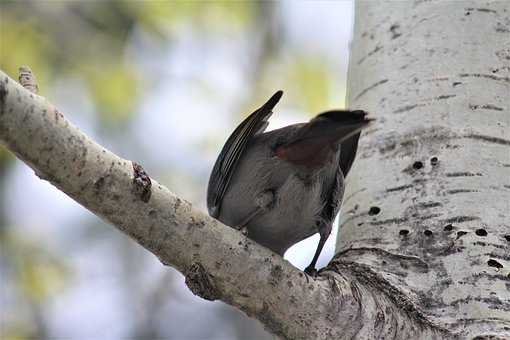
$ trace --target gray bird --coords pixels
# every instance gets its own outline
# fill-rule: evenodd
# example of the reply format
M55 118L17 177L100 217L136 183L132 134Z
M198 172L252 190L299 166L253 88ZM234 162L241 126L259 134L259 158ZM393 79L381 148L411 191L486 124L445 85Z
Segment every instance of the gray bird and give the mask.
M207 203L209 214L229 226L243 231L249 238L283 256L284 252L294 244L318 232L321 238L312 261L304 271L308 274L316 274L316 263L324 245L331 232L333 222L340 208L344 190L344 179L348 173L354 160L361 129L367 126L372 120L366 117L366 112L360 110L352 111L333 110L322 113L306 123L296 124L264 133L273 109L284 92L278 91L261 107L245 119L234 131L228 139L216 161L210 177L207 194Z

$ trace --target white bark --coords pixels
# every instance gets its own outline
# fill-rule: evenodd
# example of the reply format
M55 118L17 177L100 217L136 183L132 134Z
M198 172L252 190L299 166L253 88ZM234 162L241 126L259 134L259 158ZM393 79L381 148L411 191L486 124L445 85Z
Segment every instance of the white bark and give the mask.
M349 178L337 244L338 258L364 264L383 276L397 290L404 291L411 301L432 321L465 336L491 335L510 338L510 141L509 136L510 114L510 1L420 1L361 1L357 3L353 42L349 73L349 107L367 110L379 119L361 139L356 165Z

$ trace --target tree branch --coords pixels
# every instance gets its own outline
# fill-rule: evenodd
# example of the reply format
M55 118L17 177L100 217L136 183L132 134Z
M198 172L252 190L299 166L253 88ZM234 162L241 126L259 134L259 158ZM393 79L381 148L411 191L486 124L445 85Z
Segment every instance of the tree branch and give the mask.
M393 335L427 338L445 338L449 333L419 317L419 311L412 305L401 306L389 296L388 289L380 289L382 277L370 283L363 281L377 276L362 273L365 268L336 261L318 279L310 279L276 254L246 238L239 232L226 226L193 208L191 204L177 197L166 188L149 178L141 166L119 157L97 144L66 119L63 114L43 98L30 92L0 71L0 142L35 171L36 175L52 184L89 210L128 235L153 254L164 264L174 267L186 276L186 284L196 294L208 300L219 299L240 309L261 321L269 331L283 338L302 339L317 338L368 338Z

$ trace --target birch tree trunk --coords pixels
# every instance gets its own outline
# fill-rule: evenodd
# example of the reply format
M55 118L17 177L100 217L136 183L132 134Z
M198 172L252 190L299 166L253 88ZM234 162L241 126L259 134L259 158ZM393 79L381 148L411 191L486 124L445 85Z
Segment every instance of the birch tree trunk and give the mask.
M351 109L360 108L373 113L378 122L361 139L356 165L349 177L337 243L338 257L367 265L374 271L382 274L397 290L406 292L412 301L430 320L464 336L488 334L510 337L510 143L509 135L510 109L510 1L411 1L361 1L356 4L355 25L349 71L348 103Z
M0 71L0 143L31 167L40 178L48 181L85 207L131 237L166 264L185 274L187 286L196 294L208 300L219 299L260 320L269 331L284 339L397 339L510 338L510 229L508 220L510 183L510 140L505 136L509 123L510 50L508 38L510 8L508 2L411 2L358 2L350 71L349 108L362 108L373 112L379 121L361 138L358 160L350 175L344 204L336 256L317 278L307 277L277 255L200 212L149 177L140 165L118 157L86 136L49 102L24 88Z

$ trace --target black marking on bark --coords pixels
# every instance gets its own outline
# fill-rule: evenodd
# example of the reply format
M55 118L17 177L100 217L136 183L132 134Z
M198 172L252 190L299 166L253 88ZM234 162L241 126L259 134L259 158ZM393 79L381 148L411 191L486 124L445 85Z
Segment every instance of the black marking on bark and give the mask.
M387 193L392 192L394 192L404 190L410 188L411 188L414 186L410 184L407 185L404 185L387 189L386 191Z
M510 242L510 234L502 236L504 237L506 241Z
M392 112L395 113L402 113L408 111L409 111L418 107L425 106L425 104L410 104L412 105L407 105L397 109Z
M481 219L480 218L475 216L457 216L445 220L442 222L447 223L459 223L472 221L477 220Z
M372 216L379 214L381 210L380 208L376 206L371 206L368 213L371 217Z
M462 82L454 82L453 81L452 86L455 87L462 84Z
M134 170L133 183L133 190L134 194L138 196L145 203L149 202L151 195L151 182L150 178L145 171L142 166L136 163L137 162L132 162L133 172Z
M414 162L412 166L415 170L419 170L419 169L423 168L423 163L421 161L417 161L415 162Z
M450 141L460 137L450 129L440 126L432 126L428 128L418 128L404 135L400 135L395 132L391 132L378 136L368 144L363 144L359 150L360 155L367 157L378 151L387 158L393 158L397 156L405 156L414 157L420 150L424 144L432 146L437 150L446 146L451 148Z
M420 107L427 106L431 104L431 102L436 101L443 100L451 98L456 97L455 93L450 95L441 95L437 97L431 98L426 99L425 102L414 104L406 105L397 109L392 112L396 114L406 112L414 109L418 107Z
M383 79L366 88L359 93L354 99L354 101L358 99L368 92L369 91L376 87L385 83L388 82L388 79Z
M463 231L458 231L457 234L456 240L457 240L461 237L467 234L469 232Z
M96 196L98 196L101 192L102 189L104 185L106 176L102 176L94 182L94 191Z
M399 31L400 25L396 23L392 25L391 26L389 30L392 35L391 38L393 40L401 36L400 29Z
M484 8L466 8L467 11L476 11L480 12L491 13L496 14L497 12L496 10Z
M431 165L434 166L438 165L439 161L437 157L432 157L430 160Z
M457 96L454 94L450 95L441 95L437 97L434 98L434 100L439 101L439 100L443 100L455 97Z
M503 268L503 265L496 260L492 259L490 259L487 261L487 265L491 267L494 267L499 269Z
M417 207L420 208L428 208L439 207L443 205L439 202L428 202L426 203L421 203L417 204Z
M500 81L508 83L510 83L510 77L504 77L491 74L471 73L472 74L467 73L459 74L459 76L463 78L469 77L480 78L492 79L490 80Z
M408 221L408 218L391 218L393 219L388 219L380 221L375 221L369 223L372 225L381 225L394 223L397 224L403 223Z
M448 225L444 226L443 230L446 232L449 232L453 230L453 225L451 224L446 224Z
M475 232L476 235L479 236L484 237L488 235L487 231L484 229L480 228L479 230L478 228Z
M434 218L441 216L441 214L431 214L429 215L423 215L417 216L417 219L421 221L423 221Z
M468 177L479 176L483 176L482 173L463 172L462 172L454 172L450 173L445 173L446 177Z
M478 105L476 104L470 104L468 105L471 110L477 110L482 109L486 110L503 111L504 109L491 104Z
M212 301L219 299L220 295L213 283L210 275L206 271L201 264L194 262L196 263L192 263L186 272L185 277L185 282L186 284L193 294L198 296L204 299Z
M403 236L407 236L409 234L409 230L405 229L401 229L399 232L399 235Z
M424 235L429 237L433 235L433 232L432 231L427 229L427 230L424 231Z
M488 142L503 145L510 145L510 141L508 140L496 137L489 136L476 134L472 134L465 136L467 138L485 141Z
M434 78L425 80L428 82L432 82L447 81L449 80L449 77L436 77Z
M382 46L377 45L373 50L369 52L357 62L359 66L362 62L363 62L369 57L376 53L382 49Z
M400 254L393 253L380 248L366 247L361 247L357 248L350 248L343 250L334 255L332 262L336 259L346 259L348 253L353 253L357 259L365 253L373 253L378 255L379 257L384 258L384 257L389 258L400 261L400 262L404 261L409 264L420 272L424 273L428 271L429 267L427 263L420 258L416 256Z
M449 195L451 195L461 193L465 193L478 192L478 190L464 189L456 189L452 190L448 190L447 193Z

